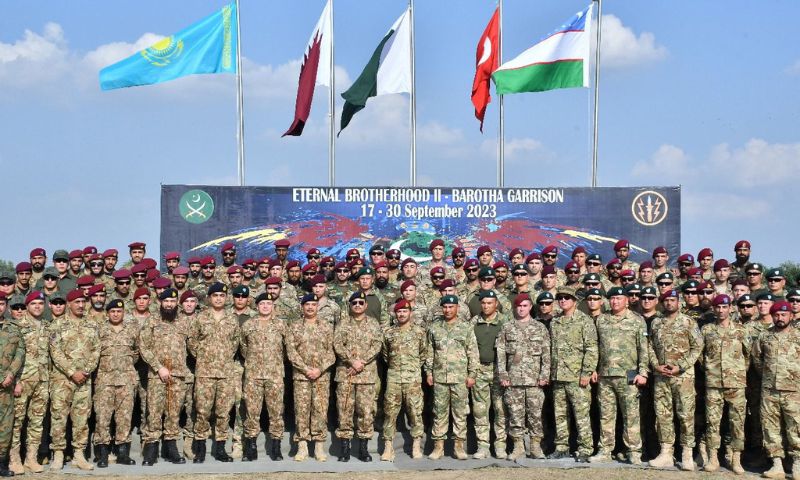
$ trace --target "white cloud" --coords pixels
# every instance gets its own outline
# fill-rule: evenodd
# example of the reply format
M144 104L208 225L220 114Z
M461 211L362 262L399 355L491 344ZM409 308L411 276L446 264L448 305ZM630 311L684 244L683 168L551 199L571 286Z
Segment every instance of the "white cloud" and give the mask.
M44 61L61 56L65 48L65 43L63 30L59 24L53 22L45 24L42 35L26 29L21 39L12 44L8 44L0 42L0 64L5 64L17 61Z
M686 153L680 148L676 146L668 144L664 144L654 153L648 161L638 162L634 165L632 174L637 177L642 177L668 179L676 180L684 176L688 169L689 159Z
M151 33L145 33L139 39L132 43L126 42L114 42L102 45L87 53L84 58L91 68L98 70L124 59L136 52L152 45L165 37L162 35Z
M636 33L629 27L625 26L617 16L608 14L602 17L602 43L601 60L602 68L621 68L659 61L665 58L668 54L667 48L656 43L655 34L648 32L643 32L637 37Z
M749 196L729 193L699 192L697 188L684 188L682 192L682 199L681 206L683 215L696 218L713 218L717 220L732 220L763 219L773 211L770 201Z
M786 144L771 144L761 139L754 138L750 140L741 148L731 149L728 144L720 144L713 148L709 161L709 167L714 171L727 177L733 184L743 187L761 187L795 183L797 169L800 164L800 143Z

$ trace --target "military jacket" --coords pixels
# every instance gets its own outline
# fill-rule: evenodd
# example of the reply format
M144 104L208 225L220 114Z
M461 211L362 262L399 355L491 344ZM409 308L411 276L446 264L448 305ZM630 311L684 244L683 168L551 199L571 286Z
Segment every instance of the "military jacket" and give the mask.
M246 378L253 379L271 379L282 382L284 375L284 360L287 323L274 317L263 323L258 315L249 319L242 325L242 339L240 349L245 361L244 365Z
M68 312L50 326L50 335L49 350L55 371L64 376L70 377L78 371L90 373L97 368L100 352L99 338L96 325L92 324L84 318L78 318Z
M238 318L230 311L224 310L219 320L214 317L214 310L209 308L196 316L190 328L190 335L188 341L189 350L196 358L195 377L224 378L234 376L237 372L234 367L234 357L239 348L241 334Z
M412 323L404 327L397 325L390 326L384 332L384 340L382 346L382 356L388 366L387 383L419 383L421 379L421 371L427 357L426 330L418 325Z
M655 317L651 325L651 332L649 354L650 365L653 369L658 365L671 365L678 366L682 371L680 375L694 377L694 366L703 350L703 339L695 321L686 315L679 313L674 319L664 316Z
M497 370L500 381L510 381L512 386L536 386L541 381L546 381L550 380L551 358L551 340L547 329L542 323L532 319L523 323L514 319L504 324L496 340Z
M553 318L550 324L551 344L551 380L562 382L576 382L582 377L588 377L594 372L597 366L598 358L597 332L593 320L585 314L575 309L571 316L560 315Z
M784 391L800 391L800 363L798 359L800 355L800 331L793 328L783 332L770 331L761 335L755 345L753 354L753 358L762 375L762 388Z
M626 377L628 370L635 370L639 375L648 376L648 351L647 328L643 318L627 309L620 315L609 313L601 314L596 321L599 351L599 360L597 374L603 377Z
M375 383L377 379L377 369L376 358L380 352L383 341L382 330L376 319L366 315L363 320L357 321L350 317L342 320L336 328L334 334L334 349L339 361L336 368L335 381L339 382L348 381L354 384L362 384ZM364 361L365 365L362 371L352 376L348 376L347 372L354 359L360 359Z
M0 326L0 369L3 373L3 377L0 382L10 375L16 378L18 377L22 368L25 357L25 341L19 334L17 328L8 322L3 322Z
M114 327L108 322L102 325L98 329L100 348L99 364L95 381L96 385L135 385L138 377L134 365L139 357L139 330L136 325L123 321L120 331L115 331Z
M188 317L180 315L173 322L154 317L150 317L140 330L139 345L141 357L150 368L148 374L150 378L158 378L158 369L165 367L169 370L172 377L183 378L191 375L187 365L186 360L190 327Z
M48 381L49 377L50 364L49 345L49 333L47 324L44 321L35 319L27 313L20 319L9 323L9 328L16 328L17 332L22 338L25 344L25 356L24 367L20 377L21 380L40 381Z
M342 316L342 308L333 300L326 296L319 300L318 305L318 312L317 314L318 318L327 322L332 325L336 325L339 323Z
M752 343L744 326L729 319L727 328L718 323L708 324L701 329L704 347L701 359L704 365L706 386L720 388L745 388L747 384L747 375Z
M287 330L286 343L286 351L288 359L293 367L293 381L310 381L305 375L306 369L317 368L323 372L333 365L336 359L334 348L334 333L333 326L324 321L317 319L313 324L304 320L292 323Z
M456 320L452 322L440 321L431 324L428 330L428 349L424 366L425 374L432 374L435 382L442 384L454 384L465 382L467 378L475 378L479 362L479 355L477 343L472 325L468 322L463 322Z

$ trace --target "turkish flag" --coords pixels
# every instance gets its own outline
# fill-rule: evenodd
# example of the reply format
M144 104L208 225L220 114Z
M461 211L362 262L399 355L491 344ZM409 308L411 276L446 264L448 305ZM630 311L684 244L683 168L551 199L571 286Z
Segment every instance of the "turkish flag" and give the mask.
M490 87L491 75L498 68L499 46L499 7L494 13L478 43L476 53L476 71L473 83L471 99L475 109L475 117L481 122L480 127L482 133L483 122L487 106L491 102Z

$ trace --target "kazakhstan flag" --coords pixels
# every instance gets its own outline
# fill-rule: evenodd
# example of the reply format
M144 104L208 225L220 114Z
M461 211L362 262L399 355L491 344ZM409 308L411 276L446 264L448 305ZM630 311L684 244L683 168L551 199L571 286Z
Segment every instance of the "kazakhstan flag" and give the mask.
M237 73L236 55L238 38L237 33L237 12L235 3L231 3L212 15L165 39L119 62L104 68L99 72L101 90L109 90L118 88L153 84L172 80L186 75L208 73Z

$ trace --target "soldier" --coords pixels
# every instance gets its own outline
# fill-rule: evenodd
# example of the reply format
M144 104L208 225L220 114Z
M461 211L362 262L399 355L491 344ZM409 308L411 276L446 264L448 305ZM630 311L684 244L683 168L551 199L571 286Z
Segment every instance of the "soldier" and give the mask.
M661 274L666 272L670 272L670 269L668 265L669 261L669 254L666 248L662 246L659 246L654 249L652 253L653 265L654 274L657 276Z
M40 247L36 247L30 251L29 258L30 263L32 266L32 274L31 283L35 285L37 281L41 278L46 267L47 261L47 255L46 250Z
M288 251L290 244L289 240L284 239L274 241L275 257L279 262L281 266L285 266L288 256Z
M375 282L376 287L389 305L393 304L400 296L398 285L390 281L388 267L386 261L377 261L374 266L376 275Z
M784 454L784 440L782 436L782 425L786 426L785 430L788 453L793 459L792 478L800 478L800 433L797 429L800 419L800 385L797 381L800 376L800 365L796 362L800 354L800 335L792 325L791 305L785 301L778 301L773 304L770 310L774 325L773 329L761 335L754 344L753 359L758 369L763 372L761 408L765 448L772 461L772 467L762 475L766 478L781 479L785 477L782 461Z
M746 389L747 409L745 423L745 438L747 443L745 453L748 457L748 463L752 463L759 467L764 467L768 462L768 458L765 454L761 413L760 409L762 394L762 373L754 359L751 359L747 377ZM742 323L746 329L750 343L756 342L760 336L772 329L772 318L770 314L770 309L774 303L772 295L768 293L761 293L757 298L753 295L747 294L742 295L737 302L740 311Z
M102 324L106 323L105 304L106 306L106 293L103 284L95 284L88 290L87 295L90 305L87 313L85 318L99 326Z
M655 273L653 267L652 261L645 261L640 264L638 274L639 274L638 281L642 287L655 286Z
M425 328L432 323L442 320L443 316L442 306L440 304L440 300L443 296L450 295L457 295L457 290L452 279L446 279L440 284L440 289L436 293L429 296L428 302L424 308L428 311L426 319L427 323L420 323L419 325ZM471 317L469 314L469 307L459 297L458 320L468 322ZM417 309L421 307L420 302L417 302L412 305L412 319L416 320ZM405 292L405 299L411 303L410 289L407 288Z
M557 285L564 285L566 278L564 272L556 266L556 264L559 252L558 248L554 245L547 245L542 251L543 269L548 266L552 267L556 275Z
M431 254L431 259L425 266L421 268L420 274L424 277L429 278L431 269L437 267L441 267L444 271L445 277L451 279L455 278L455 269L445 261L445 242L441 239L437 238L430 242L429 246L429 250Z
M324 442L327 436L327 419L330 385L330 374L329 369L335 361L333 325L318 319L316 299L312 293L303 297L302 301L303 319L289 325L286 340L287 357L293 368L294 405L296 422L295 439L298 445L295 461L304 461L308 456L308 441L315 441L315 458L319 461L325 461Z
M543 387L548 386L550 375L550 338L547 328L539 322L531 318L532 301L526 293L521 293L514 298L514 319L504 324L496 340L497 370L501 385L506 389L504 395L509 415L509 430L513 443L513 450L508 458L513 461L525 456L524 435L530 435L530 456L537 459L545 458L540 444L543 438L542 411L544 399Z
M751 243L746 240L740 240L734 245L735 261L731 265L731 273L732 279L746 279L747 267L750 262Z
M98 365L100 352L99 339L96 324L90 324L84 317L86 300L82 292L76 289L67 294L68 311L63 318L53 323L50 328L49 349L54 368L51 379L51 416L52 420L51 433L54 456L50 470L57 471L62 469L64 460L63 451L66 447L66 426L68 415L72 422L73 465L82 470L93 470L94 466L85 459L84 450L88 442L88 421L91 411L92 373Z
M672 447L675 440L674 423L674 409L676 409L681 431L680 444L683 448L681 470L692 471L695 466L692 455L695 439L694 433L695 397L695 363L702 352L703 340L695 321L680 312L678 294L677 290L670 290L660 295L660 301L663 306L664 316L655 318L651 326L650 347L650 364L656 375L654 397L658 432L661 449L659 456L649 462L652 467L668 467L673 465Z
M643 432L643 459L649 460L657 457L659 450L659 445L658 436L655 430L656 418L653 394L655 380L653 375L649 375L647 385L645 388L640 389L641 398L639 403L640 407L640 431ZM661 315L658 310L658 292L656 287L649 286L642 289L640 301L641 309L637 312L643 319L647 327L648 337L649 337L654 319Z
M543 264L541 254L537 252L533 252L527 256L525 262L530 274L530 279L531 284L535 284L537 282L541 279L541 269L543 268ZM588 257L587 259L587 269L588 267Z
M719 294L725 294L730 297L732 295L731 286L729 283L730 274L731 270L728 261L725 259L720 259L715 261L713 266L714 280L713 284L715 291ZM735 300L735 298L731 300Z
M265 285L265 293L269 294L276 299L274 302L274 314L288 323L292 323L301 319L299 313L300 307L295 297L283 291L281 278L272 276L266 279L264 283Z
M194 460L194 454L193 448L194 430L195 409L194 394L194 359L190 357L187 360L187 370L184 378L185 388L185 395L182 401L182 406L185 410L186 417L186 421L183 427L183 453L186 459ZM197 296L193 290L187 290L180 295L179 300L180 307L179 312L180 320L187 332L200 310L198 308L199 302Z
M172 270L172 287L179 293L179 297L189 289L187 285L189 278L190 270L186 267L178 266Z
M425 429L422 421L423 397L420 376L421 368L425 361L427 353L425 329L412 321L412 308L408 301L401 299L393 305L396 323L385 330L381 354L388 367L386 389L384 400L384 415L383 429L384 449L381 461L394 461L393 441L395 434L396 420L401 408L404 407L409 422L412 441L412 459L422 459L422 437Z
M110 293L109 299L122 299L125 304L126 311L130 312L134 310L135 304L131 295L131 272L126 269L121 269L115 271L112 275L114 282L114 290Z
M164 255L165 263L167 270L167 274L172 275L175 269L180 265L180 253L174 251L172 252L168 252Z
M485 267L490 268L494 262L493 252L490 246L486 245L482 245L477 248L476 254L479 264L481 268Z
M9 451L11 446L15 412L13 392L15 379L20 375L25 357L25 341L20 335L18 329L3 317L6 301L5 292L0 292L0 343L0 371L5 372L0 388L0 476L9 477L15 475L9 469Z
M499 302L499 311L506 314L511 311L511 305L507 297L502 295L495 289L496 281L496 273L494 269L490 267L482 267L478 275L480 284L480 288L472 293L467 302L470 312L471 317L473 317L481 312L480 293L484 291L493 291Z
M711 280L715 277L712 269L714 261L714 256L713 251L709 248L704 248L697 254L697 259L699 266L701 270L701 276L702 280Z
M454 454L457 459L464 460L468 458L464 449L467 436L467 424L466 419L469 409L468 390L474 386L479 360L478 346L472 325L458 320L459 299L453 295L444 295L440 301L444 317L442 321L431 324L428 333L428 344L424 368L427 384L434 388L434 417L431 437L434 441L434 450L428 457L433 460L439 460L444 454L444 442L447 436L450 414L452 410L453 424L453 434L455 438Z
M102 257L103 259L105 272L106 276L112 276L116 270L116 266L118 262L118 251L115 249L108 249L103 252Z
M241 353L245 360L244 369L244 401L247 411L244 423L244 461L256 461L258 456L257 445L257 437L260 432L260 417L263 405L266 401L269 423L266 448L267 453L273 461L282 460L281 441L284 430L284 364L287 323L273 315L274 298L265 292L255 298L258 314L246 320L242 326Z
M238 319L224 307L229 287L217 281L209 289L210 308L198 314L191 325L188 343L189 350L196 359L195 386L196 416L193 441L195 457L192 463L204 463L206 448L206 440L209 436L211 427L209 421L211 414L215 413L214 438L212 445L212 455L217 461L230 462L234 460L225 452L225 445L228 435L228 419L234 400L233 382L230 377L236 373L234 366L234 357L239 348L240 338L240 329Z
M578 246L572 251L571 258L573 262L575 262L579 269L579 273L583 275L587 273L586 268L587 253L585 248L582 246Z
M711 472L718 470L719 466L717 450L720 446L720 423L725 405L727 404L731 439L731 469L738 474L744 473L741 463L741 452L744 448L744 425L746 405L745 389L748 364L752 345L747 335L745 327L730 320L731 300L729 296L720 293L713 301L716 323L705 325L701 330L704 348L701 360L704 364L706 392L705 412L706 416L706 430L705 439L708 461L704 466L704 470Z
M374 286L374 270L370 267L362 267L356 275L358 285L358 289L355 293L359 292L364 293L367 302L366 309L366 314L379 322L381 326L387 326L389 322L388 308L386 304L386 300Z
M309 280L313 294L318 298L318 317L328 322L333 326L338 325L342 317L342 313L341 309L337 303L329 298L327 294L327 285L325 278L322 274L317 274Z
M145 258L146 250L146 244L143 242L133 242L128 245L130 257L130 260L123 266L126 268L130 268L138 264Z
M641 464L641 454L642 444L640 432L639 401L639 387L646 387L648 374L648 359L647 328L643 319L628 309L628 298L622 288L614 287L607 292L611 312L602 315L596 320L597 330L599 361L597 370L592 376L592 383L599 383L600 424L602 432L597 454L591 457L591 462L610 461L614 445L618 403L622 412L623 428L623 440L627 449L627 461L632 464Z
M350 272L345 262L339 262L335 265L334 272L335 278L329 287L329 297L333 300L340 306L340 308L344 306L345 299L344 296L352 287L350 280Z
M32 291L33 284L31 280L33 272L31 264L28 262L21 262L17 264L15 269L16 273L16 283L14 287L15 293L21 295L25 296Z
M453 263L454 275L453 279L458 285L464 282L466 278L466 274L464 270L464 266L466 258L466 254L465 250L461 247L454 247L451 253L451 258Z
M587 315L577 310L576 293L574 289L569 287L559 287L556 298L562 313L553 319L550 326L552 359L551 380L553 387L555 418L556 450L547 458L556 459L569 457L569 427L567 405L568 401L572 407L576 421L579 448L576 462L586 463L593 451L591 426L589 416L591 391L588 387L597 365L598 356L597 333L594 323Z
M59 281L59 289L63 292L68 292L76 287L75 278L69 273L69 253L64 250L56 250L53 255L53 266L58 271Z
M386 252L386 260L389 272L389 278L391 283L397 283L401 273L400 268L401 257L402 255L400 251L396 249L391 249Z
M564 270L566 277L565 285L573 288L577 289L581 288L581 274L580 267L575 261L569 261L565 266Z
M783 270L780 268L769 269L766 275L767 279L767 284L769 292L774 296L776 300L781 300L785 299L786 289L786 279Z
M507 459L506 444L506 420L505 407L503 403L503 388L495 374L495 341L504 324L509 321L509 315L498 312L498 303L497 293L493 290L482 290L480 294L481 314L474 316L471 320L479 351L479 363L476 367L475 385L471 388L472 411L474 420L478 449L472 458L481 459L489 457L490 423L490 406L494 412L494 419L493 426L495 434L495 457L499 459Z
M746 266L746 278L751 292L756 296L762 293L768 292L767 287L764 283L763 278L764 266L759 263L753 263Z
M532 294L533 290L532 286L529 281L530 274L524 265L518 264L520 265L514 265L511 269L511 273L513 281L513 285L508 291L507 295L510 300L515 298L520 294L524 293L530 295Z
M43 317L44 313L45 298L43 293L35 291L26 297L27 312L22 318L13 322L18 334L24 342L26 351L24 367L14 387L14 420L13 437L11 445L11 461L10 468L15 475L23 474L26 468L33 473L40 473L44 470L37 460L37 451L41 445L44 418L47 410L49 395L50 358L49 353L49 333ZM26 458L23 466L20 457L21 433L26 417L27 421Z
M235 413L234 428L232 439L232 450L231 457L235 459L243 457L243 451L244 421L243 419L246 415L245 406L242 405L243 391L243 382L244 366L241 358L237 358L233 364L235 372L230 378L234 392L234 409ZM258 313L250 308L250 288L244 285L238 284L234 287L231 287L231 292L233 299L233 307L232 312L238 320L240 328L249 319Z
M115 421L115 429L116 463L124 465L134 465L135 461L130 458L130 435L137 377L134 365L139 354L139 328L131 322L124 322L124 302L119 299L110 301L105 308L107 315L106 322L98 325L98 334L100 346L99 363L95 383L94 409L96 421L93 439L97 460L97 467L104 468L108 466L111 438L110 427L112 416Z

